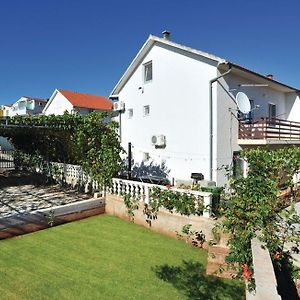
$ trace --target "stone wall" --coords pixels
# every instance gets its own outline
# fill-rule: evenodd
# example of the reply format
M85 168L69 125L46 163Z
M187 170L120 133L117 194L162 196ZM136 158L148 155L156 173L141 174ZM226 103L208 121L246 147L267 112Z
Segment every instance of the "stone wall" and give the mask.
M176 231L180 233L183 226L187 224L192 224L192 229L202 230L206 236L206 240L208 241L213 238L211 230L214 226L216 222L215 220L201 216L184 216L177 213L171 213L165 209L160 209L158 213L158 218L152 221L151 226L149 226L142 211L142 204L139 210L135 211L134 223L147 227L154 231L173 237L176 237ZM106 205L105 210L107 214L113 215L126 220L129 220L127 209L121 196L114 195L108 193L106 196ZM207 243L205 243L203 247L207 248Z
M253 257L254 277L256 285L256 290L255 294L246 291L246 300L265 300L270 299L275 300L279 300L282 298L278 295L277 288L277 282L274 270L268 249L262 249L262 243L256 238L251 241L252 253Z

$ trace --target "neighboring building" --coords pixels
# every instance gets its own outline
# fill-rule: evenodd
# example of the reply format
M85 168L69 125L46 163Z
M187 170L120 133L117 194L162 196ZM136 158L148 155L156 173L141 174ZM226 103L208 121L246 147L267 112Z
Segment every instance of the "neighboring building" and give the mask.
M6 105L1 105L0 110L0 117L8 117L10 112L11 107Z
M240 150L244 147L254 147L258 145L273 147L279 147L300 143L300 122L300 111L299 90L274 80L271 76L267 77L213 55L184 46L170 41L168 32L164 32L164 39L151 35L147 40L113 90L110 97L115 102L114 107L121 108L125 102L125 108L115 120L120 120L120 137L123 148L127 149L128 143L132 144L133 171L138 175L155 175L166 176L176 182L190 180L192 173L202 173L205 180L214 181L221 187L227 180L222 166L233 164ZM253 110L246 116L238 115L237 106L233 99L237 92L244 92L249 96Z
M52 95L44 109L43 114L48 115L54 114L55 115L61 115L66 112L73 113L78 113L82 115L85 115L93 111L112 111L112 102L108 99L102 96L99 96L88 94L56 89Z
M41 114L43 110L47 103L47 100L38 98L23 96L15 103L11 106L9 112L9 116L24 115L32 115Z

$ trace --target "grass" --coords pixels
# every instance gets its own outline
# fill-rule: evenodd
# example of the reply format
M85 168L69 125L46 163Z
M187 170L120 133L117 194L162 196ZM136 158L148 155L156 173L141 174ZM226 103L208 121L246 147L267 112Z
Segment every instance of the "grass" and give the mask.
M236 281L222 280L205 276L205 269L207 254L204 250L199 250L181 241L160 235L140 226L123 221L115 217L103 215L59 226L53 228L6 240L0 241L0 276L1 280L0 293L0 299L28 299L32 300L55 299L143 299L244 299L244 285Z

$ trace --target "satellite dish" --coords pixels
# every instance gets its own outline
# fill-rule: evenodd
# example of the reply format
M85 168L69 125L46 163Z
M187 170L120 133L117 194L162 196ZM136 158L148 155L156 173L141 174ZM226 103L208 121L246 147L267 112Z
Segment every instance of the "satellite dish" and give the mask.
M239 111L245 114L249 113L251 109L251 105L248 97L245 93L241 92L238 92L235 98L237 106L238 106Z

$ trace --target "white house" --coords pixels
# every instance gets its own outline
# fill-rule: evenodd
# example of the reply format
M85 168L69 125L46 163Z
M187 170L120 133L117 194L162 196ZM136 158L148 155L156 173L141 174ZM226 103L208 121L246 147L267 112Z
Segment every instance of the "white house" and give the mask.
M56 89L53 93L43 111L43 114L48 115L54 114L55 115L61 115L66 112L72 113L76 112L82 115L85 115L93 111L112 111L112 102L108 99L102 96L93 95L89 94L82 93Z
M110 99L118 102L114 105L120 112L118 119L120 123L120 137L123 148L127 149L128 142L132 144L133 171L138 175L153 175L166 176L171 180L178 182L190 180L192 173L202 173L207 180L216 182L219 187L225 184L226 177L222 166L231 164L235 155L244 147L263 146L278 147L294 144L300 144L300 124L289 121L300 122L300 107L299 90L265 76L249 70L219 57L169 41L169 33L165 31L163 38L150 35L111 93ZM240 121L234 97L239 92L245 92L250 99L253 110Z
M23 96L10 107L9 108L9 112L8 114L10 117L18 115L32 115L41 114L45 106L46 106L47 100L43 99L30 97L26 96Z

